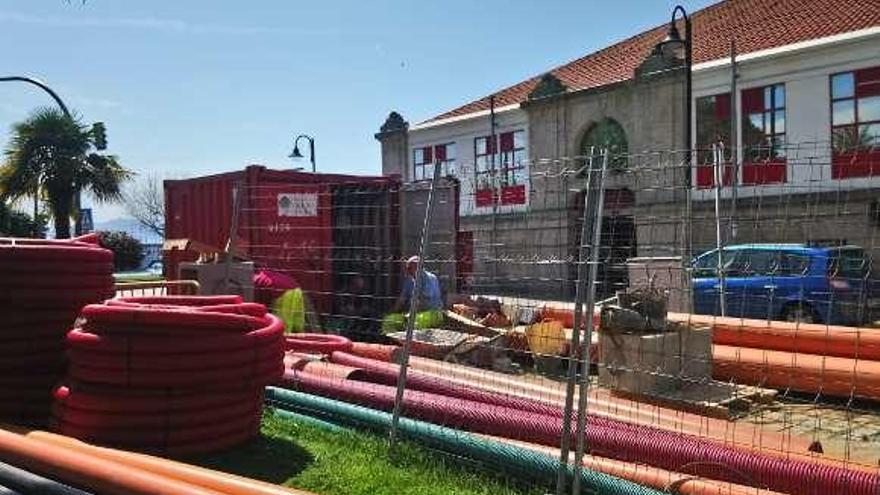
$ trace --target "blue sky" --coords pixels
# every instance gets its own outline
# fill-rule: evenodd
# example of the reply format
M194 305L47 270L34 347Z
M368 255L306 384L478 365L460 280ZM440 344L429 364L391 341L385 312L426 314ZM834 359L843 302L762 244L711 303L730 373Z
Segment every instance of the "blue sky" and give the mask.
M397 110L414 123L667 21L674 3L666 0L399 0L302 2L285 0L151 1L71 0L0 0L0 75L32 75L48 82L86 121L104 121L107 125L111 151L137 173L179 178L239 169L251 162L284 169L294 165L288 157L294 135L305 132L315 136L318 170L363 174L380 174L379 144L372 137L390 110ZM46 96L23 85L0 83L0 144L7 145L9 126L37 106L50 104ZM125 215L120 207L99 207L97 221ZM714 3L706 0L682 1L690 12Z

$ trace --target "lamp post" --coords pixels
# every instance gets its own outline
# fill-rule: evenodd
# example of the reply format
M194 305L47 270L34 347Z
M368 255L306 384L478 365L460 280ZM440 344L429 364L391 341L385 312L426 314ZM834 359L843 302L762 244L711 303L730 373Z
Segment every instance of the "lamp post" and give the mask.
M7 77L0 77L0 82L24 82L38 87L50 95L58 105L67 118L73 118L65 104L57 94L43 82L33 78L21 76L9 76Z
M33 85L41 89L49 95L57 104L67 118L72 120L73 118L67 107L59 95L52 90L49 86L40 80L24 76L6 76L0 78L0 82L21 82ZM80 211L81 199L80 195L76 195L74 199L75 221L75 230L77 235L81 225L80 218ZM36 184L34 194L34 221L36 226L37 219L39 212L39 205L38 192L39 184Z
M666 38L658 44L657 48L664 58L671 55L678 59L684 58L685 86L684 124L686 149L684 158L685 190L685 205L684 246L682 261L682 282L687 292L687 308L689 312L693 312L693 296L691 270L691 258L693 250L692 219L693 150L692 133L692 60L693 42L691 21L682 5L676 5L672 12ZM676 24L676 16L680 13L684 22L685 30L685 35L683 39ZM683 58L678 55L683 51Z
M673 9L666 38L658 46L661 53L678 55L679 51L683 51L685 75L685 137L687 153L685 157L686 173L686 187L690 189L692 182L692 55L692 25L686 11L680 4ZM680 12L685 24L685 35L682 39L676 24L676 15Z
M301 139L305 139L309 142L310 160L312 167L312 172L316 174L315 153L315 141L313 137L304 134L300 134L295 140L294 144L294 148L292 152L289 156L291 158L304 158L298 147L298 143Z

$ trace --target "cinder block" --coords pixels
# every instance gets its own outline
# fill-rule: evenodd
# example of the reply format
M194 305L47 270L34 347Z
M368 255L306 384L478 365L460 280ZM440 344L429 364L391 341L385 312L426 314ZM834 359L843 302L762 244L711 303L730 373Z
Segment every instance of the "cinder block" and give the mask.
M682 388L687 383L711 381L711 330L707 327L690 327L682 325L671 327L668 332L647 334L632 334L600 332L599 353L599 384L605 387L636 394L654 395L661 394Z

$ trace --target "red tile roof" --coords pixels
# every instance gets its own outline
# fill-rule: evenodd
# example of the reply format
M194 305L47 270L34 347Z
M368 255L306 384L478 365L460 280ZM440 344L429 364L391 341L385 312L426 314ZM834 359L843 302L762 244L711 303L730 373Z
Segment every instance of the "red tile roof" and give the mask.
M880 25L880 0L727 0L698 11L691 16L694 40L694 64L729 57L730 39L735 39L738 53L743 54L858 30ZM551 70L570 90L593 88L632 78L634 71L659 41L666 37L667 23ZM541 77L537 76L494 93L496 107L524 102ZM489 97L487 96L434 117L427 122L458 116L489 109Z

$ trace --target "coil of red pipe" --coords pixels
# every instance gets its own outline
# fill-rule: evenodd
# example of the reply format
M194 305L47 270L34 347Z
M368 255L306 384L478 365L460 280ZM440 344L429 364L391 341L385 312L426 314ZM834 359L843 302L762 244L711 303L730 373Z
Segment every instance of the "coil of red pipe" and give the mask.
M0 312L3 316L3 324L0 332L0 386L6 399L0 406L0 418L26 424L45 425L50 416L51 394L55 383L62 378L66 364L64 349L64 336L75 320L78 311L82 305L101 301L113 295L113 255L111 251L99 247L94 237L61 241L0 238Z
M129 298L83 307L81 324L68 334L69 384L56 389L52 423L59 432L89 441L175 455L202 453L232 446L256 435L259 431L263 387L277 380L283 372L284 343L282 322L259 305L244 303L236 296L171 296L167 297Z

